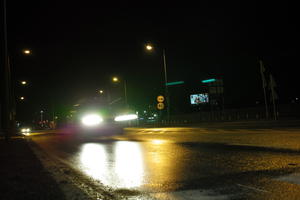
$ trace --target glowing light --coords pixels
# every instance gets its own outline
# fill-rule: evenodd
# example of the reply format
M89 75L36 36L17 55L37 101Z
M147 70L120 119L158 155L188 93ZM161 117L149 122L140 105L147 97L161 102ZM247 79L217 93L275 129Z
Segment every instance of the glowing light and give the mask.
M23 51L23 53L29 55L27 54L31 54L31 51L27 49Z
M21 81L22 86L23 85L26 85L28 83L25 81Z
M22 96L21 98L20 96L20 100L24 100L26 98Z
M103 90L99 90L99 93L102 94L105 92Z
M163 140L153 140L150 142L157 145L162 144L166 142Z
M109 176L107 173L107 169L105 167L107 160L106 154L105 150L103 146L98 144L89 143L83 145L81 150L80 157L80 161L83 165L83 170L89 175L96 179L106 182L107 178L109 178Z
M135 114L131 114L127 115L122 115L115 117L115 119L113 120L118 121L125 121L137 119L139 117Z
M83 125L84 124L86 126L95 126L100 124L103 120L104 119L100 118L102 117L96 114L87 114L89 115L84 116L81 121Z
M29 135L29 134L31 131L31 129L29 128L22 128L21 131L22 134L25 135Z
M113 79L113 82L118 82L120 80L116 77L113 77L112 81Z
M153 49L153 46L149 44L147 46L146 44L146 49L150 51Z
M141 149L139 144L135 142L134 142L120 141L122 142L117 142L116 146L115 163L116 161L115 171L119 180L119 183L121 187L130 188L141 186L143 182L144 169L143 160Z
M217 80L215 79L208 79L206 80L202 80L202 83L208 83L215 82Z
M140 144L134 142L120 141L108 146L102 144L90 143L84 144L81 149L79 156L79 168L83 170L86 174L100 181L104 184L112 187L127 188L139 187L143 184L144 172L144 166L142 153L141 149Z
M166 83L166 86L170 86L175 85L184 84L184 81L175 81L177 82L172 82Z

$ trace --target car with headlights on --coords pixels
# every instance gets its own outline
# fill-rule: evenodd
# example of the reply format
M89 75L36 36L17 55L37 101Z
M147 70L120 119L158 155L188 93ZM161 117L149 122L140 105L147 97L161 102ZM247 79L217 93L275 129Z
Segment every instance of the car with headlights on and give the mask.
M27 127L21 127L19 130L20 134L27 136L30 135L31 131L31 128Z
M94 104L92 105L79 105L73 110L71 115L72 117L71 122L76 133L83 134L109 135L122 134L123 132L123 128L127 126L131 126L136 124L138 119L138 115L131 110L127 109L122 109L119 107L114 107L104 104Z

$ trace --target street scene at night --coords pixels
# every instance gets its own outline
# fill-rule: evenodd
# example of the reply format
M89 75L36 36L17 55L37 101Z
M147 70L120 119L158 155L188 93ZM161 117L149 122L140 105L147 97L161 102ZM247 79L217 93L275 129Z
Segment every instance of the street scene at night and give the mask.
M139 5L122 2L109 3L91 2L72 2L51 0L20 2L16 0L2 0L1 5L0 114L0 200L31 199L83 200L87 199L106 200L263 200L300 199L300 98L297 68L299 61L296 55L298 35L295 5L289 2L281 3L266 3L254 1L250 4L236 3L203 3L193 6L186 3L179 5L167 1L157 5L143 2Z

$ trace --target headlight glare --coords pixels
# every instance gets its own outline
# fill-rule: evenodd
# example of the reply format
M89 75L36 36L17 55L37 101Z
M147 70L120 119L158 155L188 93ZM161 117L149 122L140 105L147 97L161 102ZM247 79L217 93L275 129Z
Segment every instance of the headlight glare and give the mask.
M103 121L102 117L96 114L90 114L83 116L81 120L82 124L86 126L95 126L99 124Z
M122 115L115 117L115 119L113 120L118 121L125 121L137 119L139 117L135 114L130 114L126 115Z

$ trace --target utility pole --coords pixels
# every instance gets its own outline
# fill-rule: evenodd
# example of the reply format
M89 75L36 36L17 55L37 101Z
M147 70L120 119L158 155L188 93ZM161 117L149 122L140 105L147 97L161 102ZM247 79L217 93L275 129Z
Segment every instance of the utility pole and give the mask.
M11 74L8 57L8 53L7 34L7 23L6 0L3 0L3 31L4 39L3 37L4 43L4 65L3 70L4 78L3 76L4 84L3 82L4 87L3 102L2 101L3 121L3 129L5 134L5 138L7 141L10 137L11 133L13 127L12 126L13 123L11 123L13 119L12 107L12 103L11 86Z
M261 60L259 61L260 65L260 69L262 80L262 85L264 93L265 108L266 112L266 119L270 118L269 117L269 110L267 101L266 88L267 85L264 73L265 72L265 68L262 61Z
M45 111L41 110L40 113L41 121L43 124L43 112Z
M166 56L165 49L163 49L163 59L164 71L165 87L165 91L167 106L167 118L169 122L170 118L170 100L169 96L168 87L167 82L168 84L167 73L167 69Z
M128 108L128 104L127 93L127 83L125 79L123 80L124 84L124 92L125 100L125 104L126 108Z
M275 106L276 102L276 99L278 99L278 96L275 90L276 84L276 83L273 76L272 75L271 73L270 75L270 85L271 95L273 106L273 112L274 120L277 120L277 116L276 105Z

